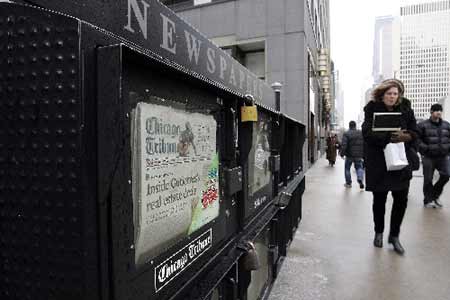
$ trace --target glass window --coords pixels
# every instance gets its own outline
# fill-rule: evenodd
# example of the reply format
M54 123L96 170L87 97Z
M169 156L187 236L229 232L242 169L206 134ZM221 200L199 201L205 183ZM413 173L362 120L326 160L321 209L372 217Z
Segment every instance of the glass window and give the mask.
M253 73L259 78L261 79L265 79L265 53L262 49L262 51L253 52L245 53L244 65Z
M173 5L181 3L190 2L192 2L192 0L160 0L160 2L164 4L170 6L168 5Z
M260 80L265 80L265 74L266 70L265 61L265 54L264 43L257 43L255 44L247 44L237 45L229 47L225 47L222 49L239 62L257 76Z
M194 5L200 5L210 3L213 1L211 0L194 0Z

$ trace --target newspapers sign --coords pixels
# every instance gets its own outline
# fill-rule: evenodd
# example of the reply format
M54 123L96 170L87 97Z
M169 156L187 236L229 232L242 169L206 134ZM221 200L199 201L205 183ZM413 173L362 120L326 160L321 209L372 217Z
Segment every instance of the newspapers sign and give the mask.
M190 25L178 17L173 11L166 7L159 0L118 0L114 1L96 0L33 0L32 2L45 8L64 13L81 19L111 32L116 35L125 43L131 42L133 45L152 52L190 72L190 74L202 79L205 77L216 82L222 88L233 91L237 91L242 94L252 94L257 101L269 105L273 105L273 91L268 85L202 35ZM208 0L196 0L196 4L205 4Z
M216 136L217 124L213 116L199 113L192 113L171 107L140 102L133 112L132 132L133 196L135 235L135 262L139 266L172 245L218 217L219 208L218 154L216 148Z

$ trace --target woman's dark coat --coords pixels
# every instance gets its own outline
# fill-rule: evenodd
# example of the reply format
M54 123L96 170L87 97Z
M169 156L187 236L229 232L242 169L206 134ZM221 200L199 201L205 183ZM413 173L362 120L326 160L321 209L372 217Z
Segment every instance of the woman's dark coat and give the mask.
M333 163L336 161L337 153L337 149L339 142L336 137L328 137L327 140L326 159Z
M391 133L387 132L372 132L373 112L387 112L386 106L380 101L375 102L371 101L364 107L365 117L362 129L364 140L364 155L366 171L366 190L375 192L392 191L397 191L409 188L409 183L412 177L412 166L411 168L412 157L415 153L414 149L417 136L417 125L413 110L411 108L411 103L405 97L400 104L394 107L394 112L402 112L401 123L401 128L408 131L411 135L412 141L405 144L406 152L410 165L401 170L395 171L387 171L384 155L384 149L391 139Z

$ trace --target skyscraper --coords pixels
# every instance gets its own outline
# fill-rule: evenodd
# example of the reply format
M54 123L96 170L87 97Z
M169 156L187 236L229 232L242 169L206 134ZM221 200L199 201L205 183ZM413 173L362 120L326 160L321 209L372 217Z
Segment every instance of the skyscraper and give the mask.
M335 112L334 110L335 117L335 122L337 126L337 127L344 128L345 124L344 123L344 106L345 108L344 102L345 104L344 97L344 92L342 87L341 76L339 70L335 70Z
M406 95L412 102L413 108L418 119L424 119L429 117L429 109L432 104L438 102L449 95L450 81L450 0L445 0L402 7L400 11L401 25L400 68L400 78L404 81L406 89Z
M398 77L399 67L400 61L399 57L400 49L400 33L399 18L392 16L384 16L382 17L377 17L375 23L374 45L373 58L373 66L372 75L375 83L379 83L383 80L390 78Z

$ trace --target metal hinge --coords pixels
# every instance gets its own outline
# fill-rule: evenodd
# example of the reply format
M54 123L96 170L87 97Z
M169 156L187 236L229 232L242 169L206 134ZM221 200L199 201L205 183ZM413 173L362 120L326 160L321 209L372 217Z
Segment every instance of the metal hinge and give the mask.
M242 190L242 168L240 167L236 167L228 170L227 167L224 171L224 180L223 184L225 195L230 196L231 196L238 192Z
M270 169L272 172L276 172L280 171L280 155L273 155L271 156L270 157Z

